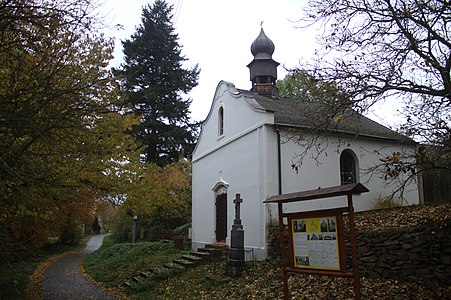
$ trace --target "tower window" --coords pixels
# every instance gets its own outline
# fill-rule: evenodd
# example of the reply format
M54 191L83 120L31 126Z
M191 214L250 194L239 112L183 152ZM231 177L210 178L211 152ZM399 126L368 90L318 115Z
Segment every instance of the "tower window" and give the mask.
M223 107L220 107L218 113L218 132L219 136L222 136L224 133L224 112Z
M340 156L340 171L341 183L342 185L347 184L354 183L358 182L358 161L356 156L352 150L347 149L343 151L342 152Z

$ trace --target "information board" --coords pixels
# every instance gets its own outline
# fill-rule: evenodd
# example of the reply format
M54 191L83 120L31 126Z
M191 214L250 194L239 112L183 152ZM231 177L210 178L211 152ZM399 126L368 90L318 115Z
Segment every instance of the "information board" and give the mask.
M339 237L337 233L337 216L324 216L320 217L303 218L299 217L290 218L290 227L292 244L292 260L294 268L321 269L326 270L341 270L340 262L339 241Z

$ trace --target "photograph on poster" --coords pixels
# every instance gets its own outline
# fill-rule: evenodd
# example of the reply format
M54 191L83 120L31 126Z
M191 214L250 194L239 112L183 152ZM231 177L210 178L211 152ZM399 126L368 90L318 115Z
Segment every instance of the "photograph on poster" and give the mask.
M306 232L306 224L305 220L294 220L293 223L293 228L294 232Z

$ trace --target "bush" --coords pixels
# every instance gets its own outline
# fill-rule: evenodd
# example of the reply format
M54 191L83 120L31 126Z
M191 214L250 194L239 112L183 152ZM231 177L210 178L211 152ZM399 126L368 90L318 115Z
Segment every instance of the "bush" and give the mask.
M112 238L117 242L131 242L131 234L132 224L133 220L127 213L125 209L117 208L111 212L110 221L110 228L113 233Z
M281 257L281 247L279 229L279 225L278 221L274 219L267 223L267 235L268 233L267 242L267 255L269 259L280 259ZM285 243L287 254L288 252L288 229L285 225L285 237L286 235Z
M83 231L81 226L73 223L70 223L65 226L62 233L60 237L61 242L65 244L71 245L75 245L79 243L81 240L83 235Z
M380 209L389 208L398 207L402 206L403 200L400 198L396 198L393 196L385 196L385 197L380 194L379 195L374 202L372 202L374 210L375 209Z

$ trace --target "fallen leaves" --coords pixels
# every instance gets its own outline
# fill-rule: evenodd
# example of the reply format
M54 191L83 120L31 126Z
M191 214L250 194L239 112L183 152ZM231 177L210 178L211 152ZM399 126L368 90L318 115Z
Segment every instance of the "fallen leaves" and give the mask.
M361 212L356 213L355 216L356 229L362 231L374 231L405 227L414 227L419 225L451 219L451 204L441 204L439 205L431 205L407 206L383 209Z
M214 284L206 282L205 274L215 274L220 277L224 271L224 264L216 263L191 270L179 277L169 279L159 284L157 299L215 299L219 300L258 299L283 299L283 288L280 262L270 261L248 263L248 268L241 278L233 278L226 282L218 282ZM442 221L451 218L451 204L441 204L443 205L402 207L355 213L357 231L375 231L403 227L410 227L432 222ZM362 299L389 300L451 299L451 287L447 288L432 282L425 281L407 282L391 279L373 279L361 277L361 289ZM352 279L346 278L307 275L293 273L289 275L289 293L292 300L346 299L354 299ZM198 276L203 273L203 277Z

